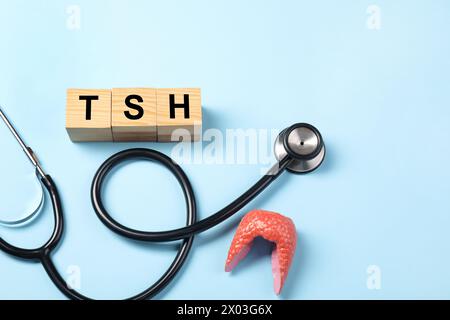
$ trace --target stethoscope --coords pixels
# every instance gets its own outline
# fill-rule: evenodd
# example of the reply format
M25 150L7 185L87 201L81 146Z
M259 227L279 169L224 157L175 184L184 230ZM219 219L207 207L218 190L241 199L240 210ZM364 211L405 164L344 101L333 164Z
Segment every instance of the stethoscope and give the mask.
M178 253L166 272L152 285L140 293L127 299L138 300L153 297L168 285L182 267L191 249L195 235L216 226L233 215L245 206L282 174L285 170L299 174L311 172L321 165L325 156L325 146L320 132L314 126L304 123L297 123L283 130L278 136L275 142L274 150L277 163L258 181L238 198L219 211L205 219L197 221L197 210L194 192L189 180L183 170L171 158L156 150L139 148L126 150L117 153L110 157L100 166L93 179L91 190L91 200L95 211L101 222L111 230L125 237L136 240L150 242L164 242L182 240ZM155 232L136 230L123 225L112 218L103 205L102 194L105 179L113 168L126 161L140 159L157 162L164 166L172 172L181 186L186 204L187 218L186 226L178 229ZM36 174L44 189L48 192L54 212L54 226L53 233L45 244L39 248L29 249L20 248L12 245L0 238L0 247L4 252L21 259L37 261L41 263L50 278L59 290L70 299L90 299L70 287L57 270L51 258L51 254L61 240L64 227L62 204L57 188L51 176L45 173L32 149L26 145L0 107L0 116L7 126L35 168ZM42 199L38 207L25 217L15 221L7 221L2 224L10 226L23 224L33 219L42 206Z

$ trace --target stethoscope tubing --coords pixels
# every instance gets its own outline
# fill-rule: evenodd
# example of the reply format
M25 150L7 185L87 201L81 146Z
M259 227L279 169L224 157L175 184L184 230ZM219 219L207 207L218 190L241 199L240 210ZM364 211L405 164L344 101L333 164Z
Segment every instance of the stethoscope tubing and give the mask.
M171 158L155 150L138 148L122 151L112 156L101 165L94 177L91 190L91 198L94 209L101 222L111 230L127 238L139 241L152 242L165 242L183 240L173 261L167 270L156 282L140 293L127 299L134 300L141 300L153 297L166 287L177 274L185 262L190 252L196 234L208 230L229 218L241 209L278 178L290 163L291 158L287 156L280 161L265 175L237 199L221 210L210 216L197 222L197 207L193 189L188 178L180 166L175 163ZM187 227L171 230L154 232L137 230L124 226L111 217L103 205L102 194L102 189L105 179L112 169L123 162L134 159L142 159L159 162L173 173L181 186L184 196L186 205ZM58 190L53 180L49 175L44 175L41 180L50 197L54 213L54 227L52 235L44 245L35 249L26 249L13 246L0 237L0 249L11 255L22 259L39 261L43 266L49 277L55 285L66 297L76 300L90 300L92 299L78 292L67 284L56 268L51 258L51 254L61 240L64 228L63 209Z
M167 242L180 240L205 231L219 224L229 218L241 209L252 200L282 173L289 162L288 157L276 164L277 168L264 176L238 198L228 205L214 214L206 218L182 228L165 231L141 231L127 227L115 220L108 212L103 204L102 195L103 184L108 174L112 169L125 161L140 158L150 160L155 160L165 165L174 173L184 192L187 201L186 205L188 206L190 201L194 201L195 197L192 188L186 187L190 185L189 180L182 170L178 172L172 171L175 167L168 165L174 161L165 155L154 150L137 148L122 151L112 156L103 163L98 170L93 180L91 191L92 204L99 219L111 230L123 236L137 240L153 242Z

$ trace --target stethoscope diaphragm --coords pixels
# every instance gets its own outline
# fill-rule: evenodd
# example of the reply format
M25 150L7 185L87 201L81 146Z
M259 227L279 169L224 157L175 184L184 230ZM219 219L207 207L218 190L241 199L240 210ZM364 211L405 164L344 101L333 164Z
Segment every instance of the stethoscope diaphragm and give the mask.
M44 188L39 178L36 176L37 182L36 180L38 194L34 205L33 203L28 210L18 218L14 219L0 218L0 226L9 227L20 227L25 225L33 221L38 215L41 212L45 202L45 195Z

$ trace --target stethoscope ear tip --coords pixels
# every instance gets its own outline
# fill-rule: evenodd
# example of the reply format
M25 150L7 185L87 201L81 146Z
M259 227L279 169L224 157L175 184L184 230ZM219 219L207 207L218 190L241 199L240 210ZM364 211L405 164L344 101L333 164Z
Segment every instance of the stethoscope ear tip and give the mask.
M297 123L281 131L275 142L274 148L275 158L279 161L288 155L292 160L286 169L291 172L302 174L311 172L315 170L322 164L325 157L326 151L322 136L318 130L312 125L305 123Z

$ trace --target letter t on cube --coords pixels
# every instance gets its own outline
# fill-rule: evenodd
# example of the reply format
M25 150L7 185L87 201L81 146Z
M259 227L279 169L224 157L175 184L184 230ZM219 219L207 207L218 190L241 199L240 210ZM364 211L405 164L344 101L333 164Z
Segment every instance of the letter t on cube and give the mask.
M66 129L72 141L76 142L80 141L112 141L111 118L111 90L73 89L67 89L66 121Z

